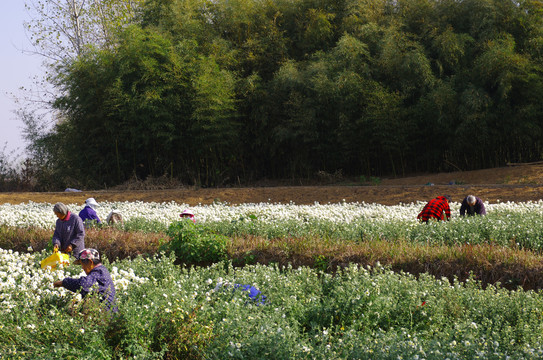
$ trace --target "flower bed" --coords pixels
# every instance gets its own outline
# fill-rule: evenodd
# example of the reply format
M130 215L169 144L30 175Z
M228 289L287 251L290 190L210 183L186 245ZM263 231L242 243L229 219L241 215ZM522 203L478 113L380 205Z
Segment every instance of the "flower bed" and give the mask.
M32 359L47 356L54 358L166 358L238 359L255 358L278 359L340 359L357 358L388 359L392 358L419 359L513 358L529 359L543 356L543 298L539 292L509 291L491 286L484 290L475 282L459 283L423 275L418 279L403 273L398 274L379 267L368 269L350 266L334 276L304 267L296 269L257 265L236 269L224 262L206 268L190 269L178 268L170 257L139 258L109 264L118 292L119 315L112 320L103 319L99 313L77 312L78 296L53 287L52 282L68 274L79 276L81 267L75 266L53 273L40 269L37 263L45 254L22 254L0 249L0 351L8 358ZM249 284L259 289L266 297L266 303L253 302L247 293L226 284Z

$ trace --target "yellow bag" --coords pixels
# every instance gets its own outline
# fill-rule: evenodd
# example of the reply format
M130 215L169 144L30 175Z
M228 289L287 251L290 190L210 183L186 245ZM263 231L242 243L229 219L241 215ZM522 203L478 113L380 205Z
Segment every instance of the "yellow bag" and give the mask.
M53 254L46 258L41 261L41 268L43 269L47 267L49 267L53 270L55 270L59 264L66 266L70 265L69 254L62 253L57 250L55 250Z

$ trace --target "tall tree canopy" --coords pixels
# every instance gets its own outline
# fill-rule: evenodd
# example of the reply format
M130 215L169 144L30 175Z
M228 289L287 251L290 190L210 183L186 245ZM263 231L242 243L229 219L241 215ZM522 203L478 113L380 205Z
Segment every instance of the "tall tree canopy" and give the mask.
M36 140L47 155L53 172L66 184L93 187L112 186L130 178L167 175L189 183L211 186L263 178L310 177L319 171L357 176L391 176L415 172L503 166L506 162L538 160L542 158L543 122L543 7L540 1L468 0L399 0L394 2L378 0L149 0L137 3L124 0L103 2L87 2L84 9L90 18L81 24L84 52L72 41L70 55L57 62L52 80L58 91L55 103L59 119L51 132ZM54 38L39 30L40 42L54 43ZM64 19L75 25L72 8L67 7ZM81 31L71 29L73 41ZM42 17L35 24L48 24ZM52 44L45 49L56 51Z

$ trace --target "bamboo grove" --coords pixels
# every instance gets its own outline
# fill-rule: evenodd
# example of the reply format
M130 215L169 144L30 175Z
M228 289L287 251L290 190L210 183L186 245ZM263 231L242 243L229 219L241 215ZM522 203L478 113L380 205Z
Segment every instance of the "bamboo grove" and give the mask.
M51 178L88 188L116 185L136 176L140 178L167 176L193 185L214 186L264 179L308 178L320 171L356 176L395 176L424 171L468 170L541 159L543 142L543 5L542 1L470 0L150 0L140 4L135 16L117 28L108 46L86 46L76 57L56 63L50 80L59 92L53 104L59 116L52 130L32 140Z

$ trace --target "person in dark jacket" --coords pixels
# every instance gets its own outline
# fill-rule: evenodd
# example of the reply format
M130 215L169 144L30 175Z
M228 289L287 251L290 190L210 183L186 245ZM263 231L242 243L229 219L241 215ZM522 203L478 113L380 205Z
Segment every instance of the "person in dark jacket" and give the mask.
M472 195L468 195L461 203L460 211L460 215L463 216L467 213L468 216L479 215L486 215L486 210L483 201L477 197Z
M85 232L82 220L77 214L70 212L65 204L58 202L60 203L55 204L53 211L58 218L52 240L52 244L55 250L59 250L64 253L73 254L77 260L81 250L85 248L84 240Z
M99 292L100 302L104 304L107 310L117 312L118 310L115 304L115 287L110 274L106 267L102 264L99 252L91 248L81 250L79 257L82 267L87 276L76 278L70 278L68 277L53 283L54 287L63 287L73 292L80 292L84 299L90 292L95 291Z
M101 224L101 220L97 214L95 210L95 208L99 205L94 198L88 198L85 202L85 207L79 212L79 216L83 222L85 226L86 227L94 222L94 223Z
M448 195L443 196L439 196L434 199L430 200L424 207L417 217L420 221L427 223L431 219L439 221L444 220L449 220L451 216L449 204L452 198Z

